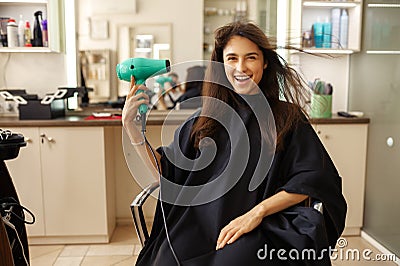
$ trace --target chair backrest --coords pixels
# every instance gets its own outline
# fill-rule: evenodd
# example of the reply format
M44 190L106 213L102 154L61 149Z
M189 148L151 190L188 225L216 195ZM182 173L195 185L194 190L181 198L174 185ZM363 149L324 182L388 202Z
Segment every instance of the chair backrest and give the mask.
M154 182L143 189L143 191L137 195L131 204L131 210L134 223L136 232L139 240L142 246L144 246L146 242L149 237L147 226L144 216L143 210L143 206L148 197L152 194L152 192L158 188L159 187L159 183L158 182Z

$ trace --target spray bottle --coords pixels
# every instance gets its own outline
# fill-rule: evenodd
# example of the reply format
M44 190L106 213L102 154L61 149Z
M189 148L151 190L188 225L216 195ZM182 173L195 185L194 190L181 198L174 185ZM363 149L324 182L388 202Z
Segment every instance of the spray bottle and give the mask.
M28 20L25 23L25 32L24 30L25 38L25 45L23 46L28 47L32 47L31 38L31 33L30 24Z
M32 46L37 47L43 47L43 40L42 33L41 24L40 20L42 19L42 11L38 11L34 13L35 19L33 33L33 37Z

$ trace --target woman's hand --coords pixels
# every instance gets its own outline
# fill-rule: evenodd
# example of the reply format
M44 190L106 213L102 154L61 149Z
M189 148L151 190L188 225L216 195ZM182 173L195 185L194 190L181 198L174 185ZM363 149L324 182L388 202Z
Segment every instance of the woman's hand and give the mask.
M237 240L241 236L249 232L256 228L261 222L264 216L256 209L258 208L253 208L253 209L241 216L233 220L221 230L217 242L216 250L221 249L227 244L230 244Z
M131 78L130 87L130 91L126 97L126 99L124 107L122 113L122 122L124 125L130 123L134 122L136 118L138 109L141 104L149 104L149 99L148 95L144 92L140 93L136 95L136 92L140 89L144 91L148 89L145 86L141 85L135 85L135 80L133 76Z
M135 140L141 140L142 138L140 134L140 130L136 127L135 122L137 114L138 109L141 104L149 104L149 99L148 95L144 92L137 94L135 93L140 89L146 91L148 89L142 85L135 85L135 80L132 75L130 85L130 91L127 96L124 107L122 111L122 121L123 125L128 132L133 143Z

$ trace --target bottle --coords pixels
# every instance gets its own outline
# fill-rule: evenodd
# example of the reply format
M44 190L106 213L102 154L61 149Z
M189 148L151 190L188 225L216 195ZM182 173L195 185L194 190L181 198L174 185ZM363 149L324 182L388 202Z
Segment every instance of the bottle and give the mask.
M339 35L340 44L339 42L340 47L346 49L348 46L348 17L346 9L343 9L340 19L340 37Z
M322 48L323 36L323 25L320 21L320 20L318 16L317 22L313 24L314 36L315 47L318 48Z
M18 26L18 46L20 47L24 47L25 45L25 32L24 34L25 28L25 24L22 18L22 15L20 15L20 18Z
M41 22L40 22L42 15L42 11L38 11L34 13L35 19L33 33L33 37L32 46L37 47L43 47L43 39L42 35Z
M329 21L329 18L326 18L325 22L323 24L323 38L322 47L325 48L331 48L331 43L332 29L332 25Z
M29 21L27 20L25 24L25 47L32 47L31 39L32 33L31 35L31 30Z
M47 20L45 19L43 20L42 21L42 31L43 45L44 47L48 47L48 35L47 24Z
M340 8L333 8L331 11L331 19L332 27L331 44L331 48L337 49L338 47L339 49L339 44L340 26L340 18L341 12Z
M7 35L8 47L18 47L18 26L16 23L15 19L11 18L10 18L7 25Z
M311 31L310 33L310 31L306 31L303 33L302 46L303 48L307 48L312 47Z

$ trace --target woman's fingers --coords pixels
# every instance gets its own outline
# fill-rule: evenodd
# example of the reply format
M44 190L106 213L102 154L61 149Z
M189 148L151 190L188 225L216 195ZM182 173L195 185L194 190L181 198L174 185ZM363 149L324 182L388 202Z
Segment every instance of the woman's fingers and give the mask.
M135 85L135 81L136 83L135 78L132 74L131 77L130 86L131 90Z
M224 247L232 237L232 236L236 234L236 233L239 229L238 228L235 224L231 222L221 230L220 234L217 241L217 245L216 249L220 249Z
M227 244L230 244L237 240L243 233L243 231L239 228L241 227L230 227L228 224L228 226L224 228L221 232L217 242L217 245L216 250L221 249Z

